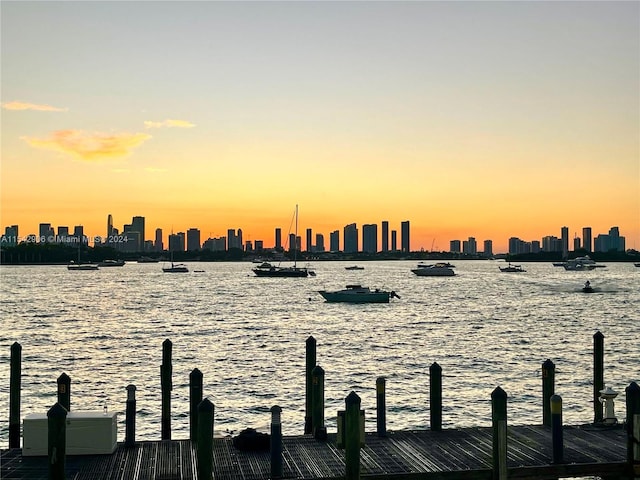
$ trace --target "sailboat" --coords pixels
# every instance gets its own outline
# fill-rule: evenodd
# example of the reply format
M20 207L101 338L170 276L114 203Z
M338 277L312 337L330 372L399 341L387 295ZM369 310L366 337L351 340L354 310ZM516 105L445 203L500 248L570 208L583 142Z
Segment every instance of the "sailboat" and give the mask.
M80 243L78 249L78 260L76 264L73 260L67 265L67 269L73 271L94 271L99 269L99 266L96 264L86 263L88 264L82 264L80 258Z
M164 267L162 268L163 272L168 273L188 273L189 271L185 264L174 264L173 259L173 250L171 250L171 266L169 267Z
M303 267L297 267L297 245L294 245L294 265L285 267L275 266L267 262L261 264L252 270L257 277L299 277L315 276L315 272ZM297 240L298 220L298 205L296 205L295 214L295 237Z

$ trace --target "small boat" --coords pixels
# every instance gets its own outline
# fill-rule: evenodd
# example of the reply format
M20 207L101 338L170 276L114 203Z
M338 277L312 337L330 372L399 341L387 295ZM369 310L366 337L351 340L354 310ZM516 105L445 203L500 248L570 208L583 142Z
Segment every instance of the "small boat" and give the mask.
M415 275L420 276L454 276L455 274L453 265L446 263L441 262L429 265L423 264L418 264L416 268L411 270Z
M99 268L100 267L120 267L125 265L125 261L120 259L118 260L107 259L98 263Z
M360 285L347 285L345 289L336 291L327 291L323 290L319 291L320 295L328 302L333 303L388 303L392 297L401 298L393 291L385 291L377 289L372 290L368 287L364 287Z
M142 256L138 258L137 263L158 263L159 261L160 260L156 259L146 256Z
M293 266L274 266L268 262L264 262L252 269L255 275L259 277L285 277L302 278L310 276L315 276L315 272L305 267L297 267L297 246L290 247L294 249L294 261ZM295 234L294 238L297 238L298 224L298 205L296 205L295 212Z
M520 265L511 265L511 263L509 263L507 267L499 267L500 271L503 272L508 272L519 273L526 272L525 268L524 270Z
M164 267L162 268L163 272L168 273L188 273L189 271L185 264L174 264L173 259L173 250L171 253L171 266L169 267Z
M67 265L67 270L78 271L94 271L99 269L99 268L97 264L86 264L76 263L72 261Z
M175 264L172 262L170 267L164 267L162 268L163 272L168 273L187 273L189 272L188 267L185 266L187 265L181 264Z
M582 288L582 292L587 293L593 293L594 291L593 287L591 286L589 281L586 281L583 287Z
M72 260L67 266L67 269L71 271L94 271L99 269L98 264L92 263L81 263L80 256L81 258L80 247L79 245L78 250L78 259L77 263Z
M346 265L345 270L364 270L364 267L356 265L352 265L354 266L347 266Z

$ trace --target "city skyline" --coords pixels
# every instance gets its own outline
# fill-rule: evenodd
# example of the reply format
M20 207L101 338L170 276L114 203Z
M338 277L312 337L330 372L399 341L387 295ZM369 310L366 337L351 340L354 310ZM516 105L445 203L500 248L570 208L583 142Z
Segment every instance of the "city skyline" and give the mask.
M299 236L309 228L326 235L353 222L360 226L388 221L399 234L400 222L411 219L411 250L447 250L451 239L492 239L494 252L507 251L510 236L535 241L568 225L571 239L586 226L601 234L618 225L628 248L640 249L640 2L60 2L1 2L2 67L0 225L20 225L24 233L36 233L41 221L73 227L81 220L88 235L103 235L105 214L111 213L120 226L138 212L145 214L149 226L168 232L198 227L205 237L225 235L227 227L243 228L244 239L270 241L276 224L286 233L291 210L300 204Z
M587 225L571 236L571 229L565 225L559 228L560 237L549 231L538 238L522 238L512 235L506 240L507 246L506 250L495 249L495 239L480 239L471 235L464 239L457 238L447 240L448 248L440 248L433 242L430 249L414 248L410 240L412 228L411 220L403 220L395 229L384 219L377 223L359 225L354 222L335 228L328 232L319 232L310 227L298 231L297 248L302 251L316 251L317 241L331 248L323 248L319 251L367 252L371 253L391 251L431 251L475 254L536 253L540 251L562 251L564 256L570 251L584 249L588 251L598 251L598 243L622 251L635 248L628 245L624 232L617 226L610 226L606 232L595 231ZM221 228L226 233L218 235L203 235L202 230L194 226L178 231L165 232L161 227L146 228L146 218L142 216L133 216L130 224L122 223L122 228L116 227L112 214L108 214L104 234L94 234L85 230L83 225L57 225L47 222L39 223L36 232L25 232L17 225L3 227L4 235L20 242L40 242L63 243L62 237L86 238L89 244L106 244L110 236L126 236L126 242L133 241L137 247L127 246L126 251L157 251L156 245L160 242L161 250L196 250L193 246L198 244L198 249L227 250L232 247L244 249L249 243L251 250L281 248L293 244L294 232L282 236L282 226L273 226L271 238L247 239L243 227ZM3 237L3 246L11 246L14 242ZM613 245L608 241L609 236L614 236Z

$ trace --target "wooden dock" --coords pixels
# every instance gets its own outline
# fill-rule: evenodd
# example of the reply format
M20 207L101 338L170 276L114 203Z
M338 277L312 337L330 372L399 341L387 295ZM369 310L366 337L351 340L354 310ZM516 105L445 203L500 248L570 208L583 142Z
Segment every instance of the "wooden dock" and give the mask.
M492 428L483 427L456 429L388 432L387 437L379 437L374 433L366 433L366 444L360 452L361 476L371 480L397 480L492 479ZM563 427L564 447L563 464L552 464L551 428L541 426L509 426L507 437L507 457L508 479L545 479L582 476L598 476L613 477L630 475L627 459L627 434L622 426L606 427L585 425ZM167 440L155 442L137 442L129 449L121 443L112 455L68 456L66 460L66 479L78 480L197 480L195 445L188 440ZM316 440L311 435L283 437L283 478L307 480L345 478L345 451L337 448L333 434L325 441ZM266 480L270 478L270 452L243 452L235 448L231 438L216 438L213 443L214 457L214 479L219 480ZM36 480L48 478L47 457L23 457L21 448L1 451L0 479L23 479Z

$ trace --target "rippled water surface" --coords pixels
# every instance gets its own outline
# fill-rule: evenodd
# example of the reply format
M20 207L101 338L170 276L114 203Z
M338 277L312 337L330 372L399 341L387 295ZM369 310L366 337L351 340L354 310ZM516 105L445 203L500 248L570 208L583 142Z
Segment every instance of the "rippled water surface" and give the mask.
M527 273L501 273L495 261L455 261L457 276L448 278L417 277L410 271L415 261L367 262L363 271L346 271L344 262L316 262L317 276L301 279L254 278L249 263L192 263L190 274L164 274L160 264L132 264L93 272L70 272L63 266L1 266L0 325L0 415L8 419L10 345L17 340L22 346L22 415L46 412L56 401L56 379L64 372L71 377L71 410L101 410L106 402L110 411L119 411L119 440L124 440L125 385L137 385L137 440L160 439L160 370L163 340L173 341L172 438L189 437L189 373L196 367L204 374L204 393L215 405L215 430L218 435L251 427L268 431L270 406L282 406L284 434L304 433L305 341L311 335L317 340L317 358L325 373L325 416L329 431L335 431L335 416L350 391L358 393L367 412L367 429L375 430L375 383L378 376L386 377L388 430L429 427L429 366L436 361L443 369L443 427L490 426L490 394L497 385L507 391L510 424L541 423L541 365L548 357L556 364L556 392L563 397L564 423L592 422L593 336L597 330L605 335L605 383L621 393L616 402L618 417L624 417L624 388L632 381L640 382L640 269L629 263L613 263L591 272L568 272L549 263L524 264ZM325 303L317 290L342 288L351 283L394 290L402 297L387 304L354 305ZM1 421L0 442L7 445L9 421ZM584 295L580 289L588 278L597 292Z

